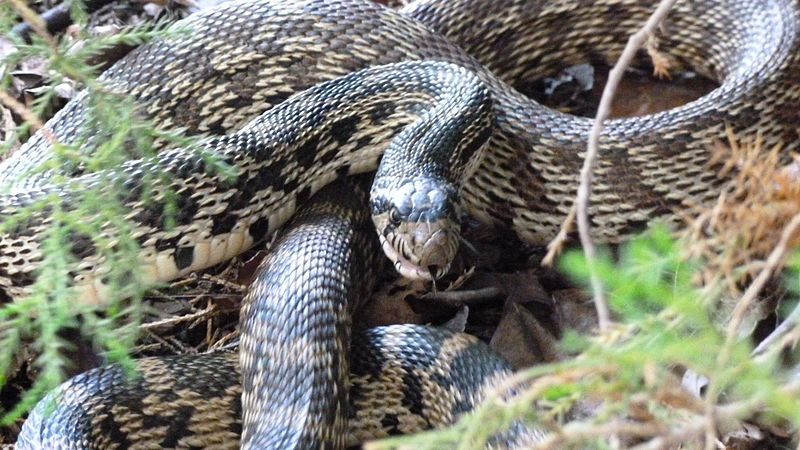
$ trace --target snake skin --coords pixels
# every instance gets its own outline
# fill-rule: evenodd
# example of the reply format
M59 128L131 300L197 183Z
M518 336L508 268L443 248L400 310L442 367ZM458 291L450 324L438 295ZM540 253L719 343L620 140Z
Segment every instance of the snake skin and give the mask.
M544 243L555 234L572 203L590 121L552 111L522 96L513 88L578 62L614 62L629 35L638 28L655 6L656 0L599 0L591 3L575 0L423 1L409 6L402 14L359 0L304 1L240 1L187 20L195 32L189 36L144 46L103 74L107 84L142 103L145 113L167 128L185 127L191 134L224 134L239 128L266 109L315 84L366 67L399 61L430 59L455 63L475 73L490 88L497 123L475 175L462 187L465 210L482 221L512 229L527 243ZM797 0L684 0L678 2L653 41L672 68L688 67L719 82L719 87L703 97L678 108L648 116L610 121L603 132L590 209L595 234L609 242L656 219L675 218L674 212L715 199L726 181L709 162L709 145L724 139L726 126L742 138L761 134L766 145L781 142L787 155L799 145L797 126L800 112ZM0 244L0 280L9 298L25 293L13 290L28 281L40 255L21 254L15 247L21 236L4 236ZM159 247L162 258L193 271L216 262L198 256L196 235ZM10 180L48 157L44 137L36 135L21 153L0 165L0 176ZM58 139L72 141L85 118L78 97L49 123ZM35 177L16 181L17 195L40 182ZM368 121L364 135L383 137L387 131ZM369 148L385 148L384 143L370 142ZM159 277L167 279L179 274L180 270ZM251 233L243 241L255 241Z

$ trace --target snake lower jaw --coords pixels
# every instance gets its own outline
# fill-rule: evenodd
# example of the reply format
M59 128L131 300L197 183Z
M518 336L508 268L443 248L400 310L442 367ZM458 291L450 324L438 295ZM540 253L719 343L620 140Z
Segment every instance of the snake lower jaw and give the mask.
M412 280L422 280L429 281L440 277L449 270L449 265L441 270L437 270L435 274L431 274L429 268L420 266L413 263L408 259L402 256L389 242L383 235L379 235L382 248L384 252L392 262L395 269L402 277Z
M442 278L449 270L452 262L458 249L459 235L452 227L439 224L433 227L427 223L420 224L407 224L415 231L398 229L387 236L379 232L379 237L383 251L392 262L396 271L403 277L413 280L433 280Z

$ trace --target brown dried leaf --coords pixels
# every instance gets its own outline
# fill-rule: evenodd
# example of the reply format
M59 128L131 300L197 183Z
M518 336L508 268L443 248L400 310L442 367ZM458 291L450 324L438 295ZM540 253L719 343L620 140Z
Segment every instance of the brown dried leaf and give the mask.
M400 279L395 282L382 287L372 300L367 303L356 315L353 322L356 329L364 329L382 325L401 323L423 323L423 317L412 309L408 302L409 298L422 296L422 292L419 287L408 283L404 280Z
M550 362L560 360L561 356L557 348L557 339L540 324L530 311L515 302L507 301L502 317L491 339L490 346L508 361L517 369L528 367L541 362Z
M495 275L500 282L503 289L506 293L508 297L517 303L538 303L543 305L552 306L554 302L550 294L541 286L538 276L538 269L530 269L532 270L509 273L496 273Z
M591 297L583 289L577 288L570 288L556 291L552 293L558 317L560 321L559 326L562 329L569 329L587 335L594 333L598 326L596 310Z

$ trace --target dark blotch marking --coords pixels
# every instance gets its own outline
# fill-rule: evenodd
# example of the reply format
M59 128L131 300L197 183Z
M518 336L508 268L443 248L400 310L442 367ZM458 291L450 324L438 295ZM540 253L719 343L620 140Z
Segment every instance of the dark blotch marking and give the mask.
M375 106L367 112L369 118L372 124L376 124L385 122L395 109L388 103L382 103Z
M279 92L272 95L266 96L264 97L264 101L270 105L276 105L283 102L291 96L291 92Z
M260 169L256 175L247 179L241 177L240 191L252 193L262 191L269 187L273 187L274 191L285 191L285 185L280 176L281 170L281 161L276 161L269 165ZM249 200L250 196L240 198L243 205Z
M367 146L372 144L372 137L370 136L364 136L366 137L359 138L356 142L356 149L361 149Z
M340 144L344 144L349 141L357 129L357 125L359 121L359 118L355 116L350 116L331 123L331 134L336 141Z
M388 414L381 419L381 425L390 431L391 434L398 433L400 432L397 428L399 424L398 418L393 414Z
M306 186L297 192L297 200L295 204L300 205L306 202L311 196L311 188L310 186Z
M307 169L313 166L317 151L320 147L321 139L319 135L312 135L304 142L297 149L294 154L300 168Z
M19 272L15 274L4 274L11 282L13 286L20 287L24 288L33 285L36 279L31 272ZM73 273L71 276L75 276Z
M404 396L403 405L407 407L411 413L422 416L423 412L422 408L423 404L421 392L423 392L423 387L419 378L411 372L409 368L405 373L403 377L402 391Z
M336 169L337 178L343 178L348 175L351 167L349 164L346 164Z
M162 224L162 220L164 216L165 206L162 202L150 201L145 203L145 207L140 209L138 213L131 220L150 227L159 228ZM148 236L142 236L143 241Z
M463 155L468 158L475 154L486 142L490 139L493 132L493 127L485 127L476 138L470 141L467 146L463 151Z
M190 419L196 412L194 407L190 406L179 406L175 405L174 410L175 416L168 423L169 426L165 432L165 438L158 444L163 448L177 448L179 441L195 433L189 429L190 423Z
M249 232L253 239L257 241L265 237L269 230L269 219L266 217L262 217L249 226Z
M83 259L88 256L95 254L96 248L94 243L89 235L77 232L70 232L68 238L71 253L79 260Z
M252 197L250 196L244 195L242 190L236 189L234 194L230 197L228 201L228 205L224 214L227 215L233 215L235 211L239 211L247 206Z
M175 202L175 206L176 210L175 215L175 220L177 224L184 225L188 225L193 222L196 215L199 209L198 201L191 197L189 193L186 194L178 196Z
M194 246L190 247L179 247L175 249L175 262L178 270L182 270L190 266L193 260L193 254Z
M238 221L236 216L227 211L222 214L215 217L213 223L212 230L212 234L216 236L217 235L230 232L237 222Z

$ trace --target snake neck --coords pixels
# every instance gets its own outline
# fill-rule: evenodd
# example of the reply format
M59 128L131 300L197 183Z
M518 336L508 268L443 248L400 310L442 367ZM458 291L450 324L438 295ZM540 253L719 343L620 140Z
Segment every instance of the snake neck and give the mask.
M336 182L314 196L312 205L299 211L257 270L257 275L244 299L241 314L241 364L243 387L242 448L302 449L320 445L343 449L347 430L346 414L348 402L346 384L349 367L347 354L350 347L351 312L372 294L382 260L367 209L369 184L373 177L361 175L358 181Z

